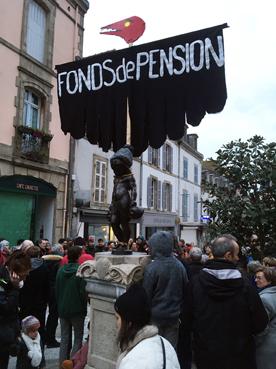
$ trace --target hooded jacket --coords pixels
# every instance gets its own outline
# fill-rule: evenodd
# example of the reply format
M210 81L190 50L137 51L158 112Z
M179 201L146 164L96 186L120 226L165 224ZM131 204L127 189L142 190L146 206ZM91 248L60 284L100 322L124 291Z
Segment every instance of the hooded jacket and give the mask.
M198 368L223 369L256 369L255 354L254 335L264 330L268 321L266 312L256 290L244 279L233 263L220 259L215 259L207 262L203 270L191 280L188 293L188 300L189 312L186 317L188 325L190 323L194 338L195 358Z
M81 317L85 317L87 310L87 299L85 291L85 282L82 278L75 276L79 266L77 263L69 263L60 268L57 274L56 283L56 294L58 309L59 317L62 318L68 319L72 318L76 316Z
M151 305L152 321L159 325L177 324L179 318L182 306L184 293L184 289L188 281L186 271L181 262L172 255L173 245L172 235L167 232L159 232L154 234L149 241L150 250L153 261L145 267L143 285L149 298Z
M276 286L269 286L260 291L259 294L266 310L269 318L269 323L265 331L256 337L256 349L257 369L275 369L276 353Z

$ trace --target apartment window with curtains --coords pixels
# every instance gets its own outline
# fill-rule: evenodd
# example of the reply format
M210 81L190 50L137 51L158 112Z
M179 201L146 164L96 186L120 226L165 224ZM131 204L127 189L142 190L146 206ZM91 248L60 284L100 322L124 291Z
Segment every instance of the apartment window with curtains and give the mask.
M30 90L26 89L25 89L24 94L24 98L23 119L23 125L30 127L34 129L38 129L40 128L40 124L41 118L40 119L41 111L41 98L36 94Z
M184 156L183 163L183 177L184 179L188 179L188 159L185 157Z
M172 173L173 169L173 151L172 147L168 144L167 143L163 145L163 169L164 169L169 172Z
M93 202L96 203L102 204L106 203L107 191L107 161L103 159L98 159L98 158L94 160L93 187Z
M160 167L160 151L159 149L155 149L149 146L148 149L148 162L153 165L157 167Z
M147 207L150 208L158 210L160 210L161 204L161 183L157 178L150 176L148 177L147 188Z
M163 211L167 211L171 212L172 210L172 186L170 183L164 182L163 181L162 188L162 205Z
M46 21L47 15L45 10L34 0L30 0L29 3L27 22L26 48L27 53L40 62L44 64L45 54L45 50L46 28Z

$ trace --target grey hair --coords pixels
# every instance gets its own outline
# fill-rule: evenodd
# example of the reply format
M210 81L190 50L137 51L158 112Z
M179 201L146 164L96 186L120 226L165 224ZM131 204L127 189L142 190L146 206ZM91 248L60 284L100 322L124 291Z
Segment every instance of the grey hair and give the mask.
M247 269L248 273L255 274L257 270L259 270L262 265L259 261L254 260L254 261L249 262L247 265Z
M233 253L234 249L234 243L236 242L236 238L234 236L226 234L224 235L219 236L212 241L211 247L212 253L215 258L223 258L226 253L229 252Z
M202 250L198 247L192 247L192 248L189 253L189 255L192 261L201 261L202 257Z

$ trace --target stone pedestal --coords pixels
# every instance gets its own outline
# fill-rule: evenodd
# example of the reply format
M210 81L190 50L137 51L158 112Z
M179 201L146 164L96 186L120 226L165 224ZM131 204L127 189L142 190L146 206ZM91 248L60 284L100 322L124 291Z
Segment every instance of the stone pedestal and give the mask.
M87 282L86 290L87 289L90 301L90 334L88 356L88 360L85 369L115 369L116 363L119 353L116 337L117 333L114 308L114 301L124 292L131 283L139 281L143 276L143 270L145 265L150 262L150 257L142 253L134 253L131 255L122 256L112 255L109 252L96 254L96 260L84 262L79 268L78 275L84 278Z

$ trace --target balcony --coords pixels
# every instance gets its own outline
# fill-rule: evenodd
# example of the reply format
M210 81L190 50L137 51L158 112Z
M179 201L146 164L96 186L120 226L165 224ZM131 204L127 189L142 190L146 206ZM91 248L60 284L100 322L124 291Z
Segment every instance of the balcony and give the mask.
M31 128L26 126L21 125L16 127L15 142L15 146L14 155L22 158L41 163L47 164L49 161L49 150L50 142L54 136L43 131Z

